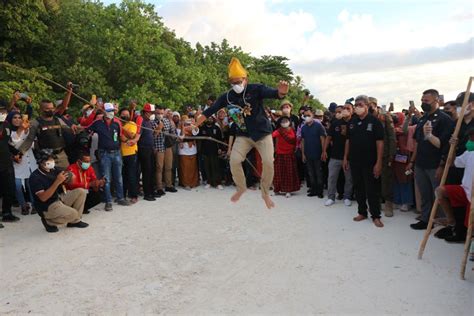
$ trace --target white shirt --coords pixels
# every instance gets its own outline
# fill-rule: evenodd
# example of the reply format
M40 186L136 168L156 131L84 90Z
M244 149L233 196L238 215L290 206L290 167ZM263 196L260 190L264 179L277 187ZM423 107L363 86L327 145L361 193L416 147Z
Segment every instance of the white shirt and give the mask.
M15 178L20 179L28 179L33 171L37 170L37 163L32 150L33 144L24 154L20 163L13 162L14 168ZM19 136L17 131L12 131L11 136L10 144L18 150L27 137L30 132L22 132Z
M461 168L465 168L461 186L462 186L465 191L468 200L471 202L472 192L472 188L474 173L474 151L465 151L464 153L456 158L454 163L456 167Z

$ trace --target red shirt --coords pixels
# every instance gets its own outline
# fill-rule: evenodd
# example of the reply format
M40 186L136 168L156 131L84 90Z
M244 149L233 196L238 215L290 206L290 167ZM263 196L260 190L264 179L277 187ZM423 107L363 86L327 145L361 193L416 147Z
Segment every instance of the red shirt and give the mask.
M295 131L291 128L287 129L279 128L272 133L272 137L277 139L276 140L276 153L279 154L291 154L295 152L296 146L296 135Z
M66 186L68 190L72 190L78 188L89 189L91 182L97 179L94 169L90 167L86 170L84 170L76 163L70 165L67 169L69 171L74 175L70 183L69 182Z

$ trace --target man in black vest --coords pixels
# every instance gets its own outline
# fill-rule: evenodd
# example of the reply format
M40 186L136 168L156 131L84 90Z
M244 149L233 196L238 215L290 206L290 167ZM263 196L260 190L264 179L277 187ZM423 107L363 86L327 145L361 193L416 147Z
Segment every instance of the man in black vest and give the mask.
M8 143L10 139L10 131L6 122L8 102L0 99L0 197L2 197L2 222L14 222L19 220L19 218L13 215L11 209L15 196L15 183L13 163L9 145ZM2 224L0 224L0 228L4 228Z
M41 116L32 122L30 126L30 131L27 138L19 149L19 151L24 153L30 148L33 141L37 141L36 145L37 149L50 149L56 157L56 166L64 171L69 165L68 158L65 152L65 146L66 146L63 133L65 129L75 131L76 128L74 124L71 128L59 118L54 116L55 108L53 102L46 100L42 100L40 106Z

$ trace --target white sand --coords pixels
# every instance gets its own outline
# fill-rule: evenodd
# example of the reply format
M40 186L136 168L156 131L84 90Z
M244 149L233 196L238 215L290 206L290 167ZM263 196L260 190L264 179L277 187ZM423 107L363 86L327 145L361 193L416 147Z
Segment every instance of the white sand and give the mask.
M141 201L133 207L114 207L114 212L94 211L83 218L91 226L85 229L61 228L58 234L45 233L37 215L24 217L20 223L8 224L0 232L1 269L0 288L0 314L51 313L133 314L152 313L181 314L367 314L378 315L383 314L470 315L474 307L474 275L472 263L468 264L467 281L459 280L459 270L463 247L430 238L423 261L417 259L418 246L423 233L409 229L415 213L396 213L394 218L384 218L385 228L377 229L370 220L359 223L352 222L356 207L347 208L340 203L328 208L323 206L323 200L300 195L290 198L274 197L277 207L271 211L265 210L258 193L250 191L238 204L230 204L231 187L223 191L200 189L168 195L155 202Z

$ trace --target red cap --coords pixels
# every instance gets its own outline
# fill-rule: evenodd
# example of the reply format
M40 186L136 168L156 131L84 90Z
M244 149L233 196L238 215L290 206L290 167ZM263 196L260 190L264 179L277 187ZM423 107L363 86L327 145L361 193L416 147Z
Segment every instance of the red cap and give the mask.
M154 112L155 110L155 106L153 104L147 103L146 103L143 108L142 111L145 112Z

